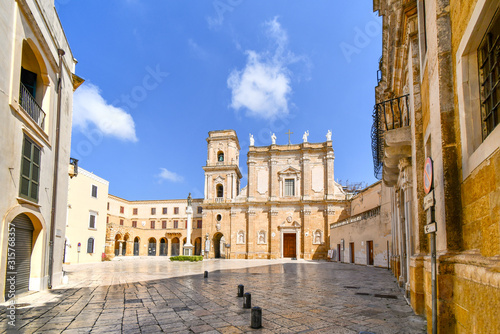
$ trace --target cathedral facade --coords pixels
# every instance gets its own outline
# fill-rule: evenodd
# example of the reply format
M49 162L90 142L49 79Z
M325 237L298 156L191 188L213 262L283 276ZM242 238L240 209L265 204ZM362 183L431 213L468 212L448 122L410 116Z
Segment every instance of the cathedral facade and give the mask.
M255 147L251 139L248 156L248 185L241 189L240 182L243 177L239 167L240 149L238 137L234 130L209 131L207 161L203 168L205 173L204 198L192 200L194 211L192 241L195 255L203 255L207 258L256 259L292 258L301 259L326 259L330 245L329 236L329 225L347 217L350 203L341 187L334 180L334 155L330 132L324 143L308 143L305 135L303 143L291 145L276 145L274 136L271 146ZM108 194L107 228L105 253L107 257L122 256L168 256L181 254L187 235L186 200L130 201Z
M345 194L342 189L334 180L334 153L331 140L321 143L308 143L305 135L303 144L285 145L273 145L255 148L251 139L247 161L248 169L248 185L240 190L241 173L239 167L239 154L240 148L238 138L234 130L209 131L207 162L205 168L205 197L203 203L203 234L209 242L205 242L205 251L210 247L207 257L214 258L268 259L283 258L326 259L329 246L329 225L337 221L346 214Z

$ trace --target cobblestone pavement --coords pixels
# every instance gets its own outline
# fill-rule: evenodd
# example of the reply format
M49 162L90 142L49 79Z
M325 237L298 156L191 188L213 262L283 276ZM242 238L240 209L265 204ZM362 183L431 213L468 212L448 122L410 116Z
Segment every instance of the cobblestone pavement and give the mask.
M402 296L390 272L384 269L326 262L279 260L210 260L199 263L187 263L171 262L165 258L136 258L88 265L76 265L66 266L70 283L50 291L31 293L18 298L17 303L26 305L17 309L16 322L16 331L23 333L202 333L240 333L247 332L270 333L359 333L364 331L375 333L425 333L426 323L424 319L414 314ZM251 292L252 306L262 307L263 327L257 330L250 329L251 310L242 308L243 298L237 298L237 284L244 284L245 292ZM0 308L0 333L9 329L6 302ZM202 277L205 270L209 271L208 278Z

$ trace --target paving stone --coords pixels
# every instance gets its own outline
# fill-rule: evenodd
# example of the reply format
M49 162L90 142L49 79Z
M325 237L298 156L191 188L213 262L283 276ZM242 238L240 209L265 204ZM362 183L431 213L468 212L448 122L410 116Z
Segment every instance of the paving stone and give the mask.
M42 292L30 294L28 298L21 296L18 303L29 302L30 307L17 310L18 321L22 332L31 333L37 331L73 333L113 333L125 332L136 333L194 333L359 333L362 329L380 333L426 333L426 323L424 319L415 315L400 294L396 281L387 270L370 267L311 261L267 260L210 260L199 263L182 263L153 258L138 258L102 263L64 266L71 281L78 282L68 287L59 287L51 290L51 294ZM251 311L242 307L242 299L235 296L235 287L242 282L246 285L244 290L252 293L252 304L263 308L263 328L256 330L250 328ZM0 306L0 332L6 331L5 305ZM385 295L395 295L397 299L377 298L374 294ZM205 269L211 273L209 279L204 279L202 274Z

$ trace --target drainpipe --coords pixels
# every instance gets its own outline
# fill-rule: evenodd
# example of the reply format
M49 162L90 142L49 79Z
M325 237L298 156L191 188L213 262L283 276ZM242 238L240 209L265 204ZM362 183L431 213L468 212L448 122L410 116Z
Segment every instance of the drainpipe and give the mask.
M63 56L65 55L65 51L61 49L58 49L59 61L59 71L57 87L57 115L56 130L55 151L54 164L53 187L51 217L50 231L49 252L49 266L48 285L48 289L52 289L52 283L54 255L55 226L56 214L57 193L58 175L59 166L60 134L61 111L62 75L62 70Z

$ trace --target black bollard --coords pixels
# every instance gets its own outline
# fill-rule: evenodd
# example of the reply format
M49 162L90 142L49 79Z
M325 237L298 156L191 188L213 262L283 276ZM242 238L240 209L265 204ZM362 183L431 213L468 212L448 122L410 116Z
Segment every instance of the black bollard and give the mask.
M239 297L243 297L244 293L244 285L240 285L242 284L238 285L238 292L237 296Z
M204 278L208 278L208 271L204 271Z
M251 307L251 294L249 293L245 293L244 296L243 304L243 308L245 308L250 309Z
M251 313L251 328L256 329L261 328L262 326L262 309L259 307L253 307Z

